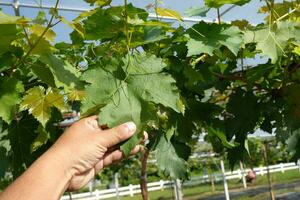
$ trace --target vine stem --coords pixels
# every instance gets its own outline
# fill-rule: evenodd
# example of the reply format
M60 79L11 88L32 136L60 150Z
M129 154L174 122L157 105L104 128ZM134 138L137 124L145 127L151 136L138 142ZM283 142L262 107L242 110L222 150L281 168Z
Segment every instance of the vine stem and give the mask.
M68 192L69 200L72 200L73 199L72 196L71 192Z
M26 39L29 45L30 48L32 45L30 40L29 37L28 33L25 27L24 26L23 24L22 27L22 28L24 32L25 36Z
M141 163L142 161L141 174L140 182L141 192L143 200L149 200L147 184L147 163L149 155L149 150L146 148L144 148L142 152Z
M220 10L221 9L217 8L217 21L219 25L221 23L221 19Z
M271 29L274 19L274 8L273 10L274 6L274 0L270 0L269 2L269 0L265 0L267 6L270 13L269 20L269 28Z
M155 0L155 12L156 20L159 21L159 15L157 11L158 5L158 3L159 5L158 0Z
M124 10L125 24L125 28L126 42L128 53L130 53L130 39L129 34L128 19L128 0L124 0Z
M275 200L274 190L273 188L272 179L270 173L269 167L269 163L268 146L268 142L266 141L264 141L264 143L262 147L263 152L263 156L265 163L265 164L267 167L267 176L269 187L269 191L271 200Z
M52 15L49 22L47 26L39 37L37 41L32 46L23 58L23 60L25 60L35 48L39 43L44 36L52 26L52 22L53 22L55 16L54 15L53 13ZM57 0L55 5L54 10L56 11L60 0Z
M13 64L11 72L15 72L14 71L18 66L24 62L24 61L32 52L37 46L41 40L51 27L53 27L52 23L55 17L53 13L46 27L35 43L31 45L30 49L27 52L24 57L20 58L22 59L18 60ZM59 3L60 0L57 0L55 4L54 10L56 11L58 7ZM18 62L19 61L19 64Z
M282 20L283 19L290 15L298 10L298 8L294 8L294 9L287 13L278 18L274 23L275 23Z

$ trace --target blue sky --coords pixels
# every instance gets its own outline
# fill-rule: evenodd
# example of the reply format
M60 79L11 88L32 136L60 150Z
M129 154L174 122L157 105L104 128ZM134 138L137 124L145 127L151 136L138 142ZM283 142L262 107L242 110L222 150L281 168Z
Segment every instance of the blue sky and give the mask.
M249 21L254 24L262 23L264 16L257 13L258 8L263 4L260 0L252 0L250 3L242 7L238 6L234 8L229 12L223 16L222 15L222 20L226 21L230 21L240 19L245 19ZM202 0L163 0L161 7L171 8L179 12L184 16L186 10L193 6L203 6L204 4ZM89 8L89 5L82 0L60 0L60 6L74 8ZM59 24L55 29L58 35L57 38L58 41L68 41L68 35L71 30L67 26L63 24ZM34 18L38 11L38 9L24 8L20 8L21 15L25 16L29 18ZM129 0L129 2L132 2L135 6L144 8L148 5L155 2L152 0ZM79 12L64 11L60 11L60 14L64 16L69 20L71 20L77 16ZM11 6L0 6L5 13L14 14L14 12ZM214 20L216 17L216 10L212 9L208 14L206 19ZM41 0L20 0L20 3L33 4ZM45 1L45 0L41 2L45 5L54 5L55 0ZM113 5L119 5L123 3L123 0L113 0ZM13 0L0 0L0 2L13 2ZM221 12L227 8L230 6L225 6L221 8Z

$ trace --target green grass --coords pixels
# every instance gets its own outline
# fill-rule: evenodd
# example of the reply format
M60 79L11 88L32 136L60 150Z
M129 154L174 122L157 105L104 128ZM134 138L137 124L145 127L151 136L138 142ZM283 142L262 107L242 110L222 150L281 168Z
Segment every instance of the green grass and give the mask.
M224 183L220 182L215 184L215 190L214 194L211 190L211 187L209 183L200 185L195 187L183 188L183 192L185 199L189 199L191 197L195 197L204 198L213 195L219 194L223 192L223 184ZM272 176L273 184L286 183L295 181L300 179L300 175L299 170L291 170L284 173L279 172L277 173L273 173ZM149 192L150 200L168 200L173 199L173 189L167 189L163 191L157 191ZM247 186L251 187L262 186L266 186L268 182L267 181L267 176L266 175L262 176L257 176L256 182ZM262 193L255 196L250 197L244 196L233 199L235 200L239 200L262 199L268 199L270 193ZM237 179L228 181L229 190L243 189L243 183ZM120 197L121 200L138 200L142 199L141 195L136 195L133 197ZM275 194L280 194L284 193L289 192L294 189L289 190L283 189L285 190L279 190L275 191ZM114 197L109 200L115 199Z

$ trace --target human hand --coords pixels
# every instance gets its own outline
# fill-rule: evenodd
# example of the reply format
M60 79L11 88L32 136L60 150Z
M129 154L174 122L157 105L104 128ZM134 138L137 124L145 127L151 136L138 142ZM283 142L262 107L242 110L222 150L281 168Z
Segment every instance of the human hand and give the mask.
M75 123L69 128L65 132L49 150L51 152L56 156L57 161L61 163L70 177L70 181L68 187L69 190L78 190L88 183L100 170L107 166L124 158L123 152L118 149L118 144L130 138L136 132L136 127L133 122L129 122L108 130L103 130L99 127L97 117L91 117L85 118ZM132 150L131 154L135 154L141 149L140 145L138 145Z

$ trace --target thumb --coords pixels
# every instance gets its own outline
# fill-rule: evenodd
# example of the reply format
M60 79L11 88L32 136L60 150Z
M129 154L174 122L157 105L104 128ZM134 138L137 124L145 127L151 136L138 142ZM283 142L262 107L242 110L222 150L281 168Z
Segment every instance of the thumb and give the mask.
M102 144L107 148L114 146L130 138L135 133L136 129L136 125L132 122L128 122L123 124L108 130L103 130L101 134L101 141L105 143Z

